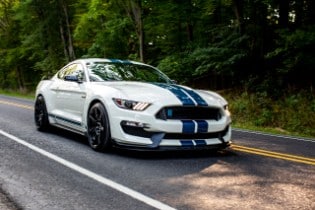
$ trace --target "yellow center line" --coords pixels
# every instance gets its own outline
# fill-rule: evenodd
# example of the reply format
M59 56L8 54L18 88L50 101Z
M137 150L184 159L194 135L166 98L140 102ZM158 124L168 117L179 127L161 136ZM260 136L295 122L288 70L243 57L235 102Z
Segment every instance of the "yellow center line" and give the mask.
M0 99L0 104L3 104L17 107L31 110L34 110L33 106L25 105L20 104L12 102L1 100Z
M280 159L287 160L295 162L303 163L311 165L315 165L315 159L313 158L309 158L301 156L293 155L282 153L274 152L260 149L247 147L243 146L237 145L232 144L231 147L234 150L249 153L264 156L276 158Z

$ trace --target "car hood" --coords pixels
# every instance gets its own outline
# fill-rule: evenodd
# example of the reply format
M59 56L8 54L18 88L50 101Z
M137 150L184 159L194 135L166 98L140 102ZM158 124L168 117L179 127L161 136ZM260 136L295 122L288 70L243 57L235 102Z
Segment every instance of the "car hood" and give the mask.
M224 106L226 103L225 99L218 94L214 92L209 91L192 89L188 87L174 84L156 83L132 82L107 82L99 84L100 85L107 86L116 90L117 95L115 97L124 99L140 101L144 102L157 103L161 103L171 105L183 105L208 106L206 105L215 106Z

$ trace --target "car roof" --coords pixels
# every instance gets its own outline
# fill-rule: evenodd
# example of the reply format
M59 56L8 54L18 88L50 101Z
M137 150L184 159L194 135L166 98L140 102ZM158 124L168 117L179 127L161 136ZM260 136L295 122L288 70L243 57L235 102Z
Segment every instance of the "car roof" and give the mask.
M120 63L124 63L127 64L129 63L141 65L150 66L150 65L143 63L135 61L127 60L117 59L101 58L79 58L81 59L77 59L73 61L72 60L72 64L74 62L81 62L86 64L90 63L101 62Z

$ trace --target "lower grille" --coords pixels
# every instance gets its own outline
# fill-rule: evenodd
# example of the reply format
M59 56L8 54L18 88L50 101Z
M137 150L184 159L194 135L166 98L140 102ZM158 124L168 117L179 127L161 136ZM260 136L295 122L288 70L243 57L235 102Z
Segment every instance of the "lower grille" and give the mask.
M220 138L226 135L228 131L229 127L228 125L223 131L216 132L210 133L165 133L165 135L163 139L182 139L180 140L189 139L205 139ZM125 125L121 125L124 132L130 135L142 137L147 138L151 138L154 134L158 134L158 132L152 132L146 131L142 128L138 127L127 126Z

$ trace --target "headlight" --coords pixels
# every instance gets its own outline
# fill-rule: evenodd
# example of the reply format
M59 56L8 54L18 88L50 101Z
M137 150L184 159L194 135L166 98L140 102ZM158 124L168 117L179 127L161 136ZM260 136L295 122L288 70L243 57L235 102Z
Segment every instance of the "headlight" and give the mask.
M117 98L113 98L114 103L119 107L125 109L127 109L137 111L143 111L148 107L150 106L150 103L144 102L140 102L129 100Z
M229 116L232 114L230 113L228 105L227 104L223 106L224 109L226 114Z

